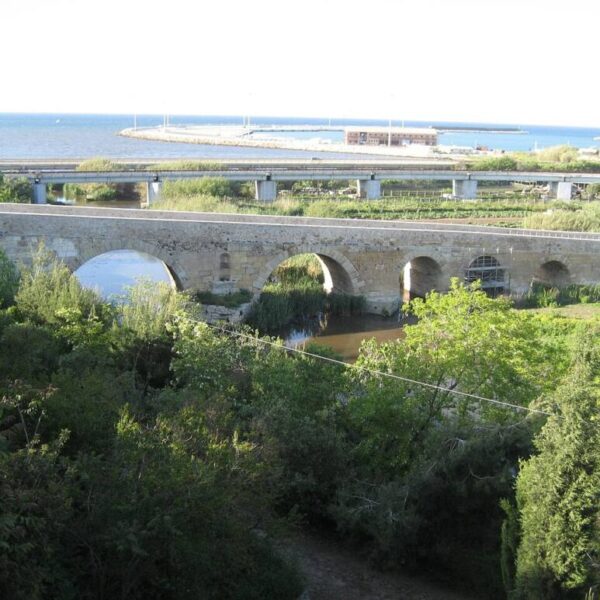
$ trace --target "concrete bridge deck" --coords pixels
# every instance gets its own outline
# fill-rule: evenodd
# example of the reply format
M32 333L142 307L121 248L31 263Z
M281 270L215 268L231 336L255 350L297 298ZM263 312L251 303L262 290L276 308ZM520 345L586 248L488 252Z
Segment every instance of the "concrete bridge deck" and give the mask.
M391 312L398 307L402 293L408 291L422 295L433 289L446 290L451 276L467 281L482 279L485 287L514 295L524 294L533 280L557 285L600 282L600 234L536 231L418 222L280 217L69 207L25 205L0 205L0 246L12 260L28 262L34 249L41 241L71 268L75 269L91 258L112 250L129 249L146 253L163 260L182 289L208 290L224 293L244 288L258 294L277 265L290 256L308 252L318 255L324 269L327 289L365 295L370 312Z
M369 163L340 161L334 162L313 161L291 162L286 163L276 162L262 164L256 163L233 163L201 171L142 168L127 168L109 171L82 171L61 167L46 169L34 167L16 170L4 168L5 177L27 177L34 185L34 203L42 204L46 202L47 185L70 183L80 184L97 183L113 184L124 183L146 183L148 205L160 198L162 182L172 180L195 179L206 177L221 178L230 181L255 181L257 200L274 201L277 195L277 182L305 181L357 180L359 196L369 199L378 199L381 194L381 181L386 180L452 181L453 195L457 198L472 199L476 198L478 182L505 182L546 183L549 187L549 194L559 199L567 200L571 198L573 185L600 183L600 174L588 173L529 172L515 171L467 171L451 169L446 165L417 165L408 163L378 162Z

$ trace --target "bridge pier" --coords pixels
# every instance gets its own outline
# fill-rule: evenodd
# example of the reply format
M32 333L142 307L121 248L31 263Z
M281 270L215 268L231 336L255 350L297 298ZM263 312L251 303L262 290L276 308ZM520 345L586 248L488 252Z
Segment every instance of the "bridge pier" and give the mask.
M32 204L47 204L47 189L45 183L38 182L34 182L33 187L33 195Z
M381 182L373 178L365 180L363 179L357 179L357 184L358 194L360 198L364 198L370 200L379 199L381 196Z
M477 195L478 181L473 179L469 179L467 180L453 180L452 185L452 196L459 199L476 199Z
M162 190L162 181L153 181L151 182L147 182L146 186L147 196L146 201L146 205L149 206L153 204L161 198Z
M566 200L568 201L572 199L573 188L573 184L569 182L558 181L554 182L549 182L548 187L548 193L549 197L558 200Z
M266 180L257 180L255 183L255 196L256 200L266 202L272 202L276 200L277 194L277 182L270 179Z

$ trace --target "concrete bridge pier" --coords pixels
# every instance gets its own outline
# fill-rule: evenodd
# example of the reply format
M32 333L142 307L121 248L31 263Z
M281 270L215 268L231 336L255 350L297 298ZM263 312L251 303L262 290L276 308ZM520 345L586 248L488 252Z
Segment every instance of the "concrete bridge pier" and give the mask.
M569 182L560 182L549 182L548 187L548 193L549 197L559 200L566 200L568 201L572 199L573 188L573 184Z
M476 199L477 193L478 181L473 179L469 179L467 180L453 180L452 185L452 196L459 199Z
M33 185L33 204L47 204L47 191L46 184L36 181Z
M357 179L357 186L359 197L364 199L373 200L381 198L381 183L379 180L375 180L373 176L371 178L366 180L362 179Z
M153 181L151 182L147 182L146 187L147 194L146 205L149 206L153 204L161 198L162 190L162 181Z
M269 178L266 180L257 180L255 183L255 196L256 200L266 202L272 202L276 200L277 194L277 183Z

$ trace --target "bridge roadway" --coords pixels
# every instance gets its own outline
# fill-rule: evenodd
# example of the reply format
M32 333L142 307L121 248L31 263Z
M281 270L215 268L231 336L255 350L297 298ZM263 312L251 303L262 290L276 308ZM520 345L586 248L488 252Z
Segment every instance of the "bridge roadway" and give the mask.
M245 288L257 295L276 266L290 256L307 252L316 253L324 268L327 289L365 295L370 313L392 313L398 306L403 292L408 291L421 295L431 290L446 290L452 276L466 281L482 278L485 287L518 295L525 293L533 280L557 285L600 282L600 234L553 232L417 222L281 217L70 207L0 204L0 247L16 262L30 262L33 251L41 241L73 270L91 258L112 250L129 249L146 253L164 261L180 288L225 293Z
M116 171L79 171L61 168L45 169L38 168L4 169L6 177L25 177L32 181L34 188L34 203L46 204L46 188L47 184L126 183L145 183L147 187L147 203L151 204L160 198L162 182L169 180L196 179L203 177L217 177L232 181L255 181L257 200L272 201L277 197L277 181L322 180L357 180L360 197L376 199L381 196L381 180L440 180L453 182L453 195L458 198L475 199L478 181L497 182L528 182L547 183L552 196L566 201L571 198L573 184L600 183L600 174L504 171L479 171L471 172L437 168L434 164L415 166L416 163L405 163L376 161L366 163L360 162L278 161L264 164L243 162L225 164L222 169L196 171L184 170L157 170L133 168Z

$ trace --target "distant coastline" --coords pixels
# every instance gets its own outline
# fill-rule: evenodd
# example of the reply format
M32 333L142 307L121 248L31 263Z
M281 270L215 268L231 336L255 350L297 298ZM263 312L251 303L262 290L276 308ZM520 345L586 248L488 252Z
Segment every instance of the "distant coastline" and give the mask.
M288 138L252 138L243 133L243 128L234 126L212 127L201 126L191 127L160 127L128 128L119 132L120 136L153 141L183 143L205 145L228 146L288 150L301 150L313 152L329 152L396 157L435 157L433 147L416 145L408 146L381 146L351 145L340 143L324 143L319 141Z
M448 132L483 133L506 134L527 134L528 132L519 128L511 127L498 127L470 126L446 126L442 127L434 127L440 133Z

